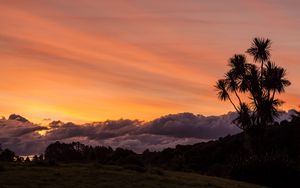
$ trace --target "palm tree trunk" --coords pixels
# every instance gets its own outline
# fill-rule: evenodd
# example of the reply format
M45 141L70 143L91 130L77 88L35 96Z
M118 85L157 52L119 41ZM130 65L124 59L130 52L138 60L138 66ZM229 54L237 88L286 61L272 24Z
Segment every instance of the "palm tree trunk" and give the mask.
M263 63L264 63L262 59L261 61L261 71L260 80L261 90L263 90Z
M262 105L263 98L262 100L262 98L264 93L263 92L263 65L264 61L262 59L261 61L261 69L260 82L261 88L260 105ZM258 116L260 121L259 123L263 126L262 124L264 124L262 114L261 114L263 109L258 110L261 112L259 112L260 114Z
M237 112L238 112L238 110L236 106L231 99L229 95L228 98L231 103Z
M276 90L274 90L272 96L272 100L274 100Z
M258 101L254 94L254 92L251 88L249 91L253 98L254 103L256 108L258 108Z
M234 90L235 94L239 101L239 102L241 106L242 102L239 96L236 91L237 90Z

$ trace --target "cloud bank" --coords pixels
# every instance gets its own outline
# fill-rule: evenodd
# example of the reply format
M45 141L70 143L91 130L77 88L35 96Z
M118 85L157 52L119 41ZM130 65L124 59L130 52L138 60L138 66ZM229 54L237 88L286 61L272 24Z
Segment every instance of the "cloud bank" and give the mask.
M59 121L54 121L45 126L34 124L28 121L20 121L19 118L0 119L0 142L3 148L8 148L14 151L19 155L29 155L42 153L49 144L56 141L67 142L79 141L85 144L110 146L114 148L120 147L127 148L139 153L146 149L155 150L161 150L170 147L174 147L179 144L181 145L192 144L199 142L207 141L231 134L235 134L241 131L231 123L236 116L235 112L219 116L209 116L195 115L191 113L178 113L164 116L149 122L144 122L137 120L119 119L121 120L109 120L102 122L96 122L79 125L70 122L66 123ZM284 119L288 118L291 111L284 113L281 115Z

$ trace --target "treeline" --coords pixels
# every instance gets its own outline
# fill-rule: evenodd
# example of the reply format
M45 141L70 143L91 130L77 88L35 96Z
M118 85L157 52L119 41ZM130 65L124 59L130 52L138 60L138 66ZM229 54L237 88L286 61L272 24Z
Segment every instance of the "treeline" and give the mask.
M16 156L14 152L8 149L5 149L3 150L0 144L0 161L13 162L16 158Z
M68 144L64 143L56 142L51 144L46 148L45 153L45 160L52 162L97 162L102 164L119 165L126 164L124 163L130 164L130 163L138 165L143 165L140 160L139 155L134 152L130 150L121 148L116 148L114 151L111 147L99 146L88 146L78 142L73 142Z
M19 156L16 155L15 152L14 152L7 148L3 150L0 144L0 162L23 162L40 161L44 161L44 155L42 154L38 156L36 155L31 159L27 156L26 158Z

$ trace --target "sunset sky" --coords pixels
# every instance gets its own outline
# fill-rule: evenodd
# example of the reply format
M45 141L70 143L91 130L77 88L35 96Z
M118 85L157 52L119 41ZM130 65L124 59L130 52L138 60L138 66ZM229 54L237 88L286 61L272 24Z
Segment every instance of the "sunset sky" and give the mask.
M283 98L286 102L282 109L296 108L300 103L300 10L300 1L296 0L225 0L120 0L25 0L0 0L0 115L7 116L12 113L20 114L33 121L40 122L44 119L83 122L124 118L150 120L165 114L184 112L207 115L219 115L233 110L230 104L218 101L213 85L218 78L222 77L227 68L227 60L235 53L243 53L250 45L251 40L257 36L270 38L273 42L272 51L272 58L277 64L286 67L291 84Z

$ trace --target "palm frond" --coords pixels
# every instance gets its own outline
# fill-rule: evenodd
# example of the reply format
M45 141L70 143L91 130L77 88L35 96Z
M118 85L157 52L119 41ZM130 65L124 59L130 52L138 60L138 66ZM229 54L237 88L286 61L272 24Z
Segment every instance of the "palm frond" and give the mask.
M263 62L269 60L271 55L270 56L271 44L271 40L267 38L267 39L256 37L253 41L250 48L245 52L249 54L252 56L253 56L255 62L259 62L257 61Z
M226 80L222 79L221 79L219 80L218 80L215 86L215 89L216 87L218 93L217 94L219 99L223 101L226 101L229 97L229 95L226 89L227 87L227 85Z

